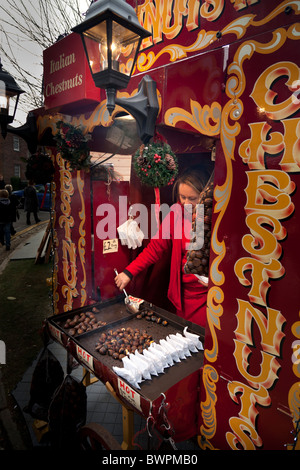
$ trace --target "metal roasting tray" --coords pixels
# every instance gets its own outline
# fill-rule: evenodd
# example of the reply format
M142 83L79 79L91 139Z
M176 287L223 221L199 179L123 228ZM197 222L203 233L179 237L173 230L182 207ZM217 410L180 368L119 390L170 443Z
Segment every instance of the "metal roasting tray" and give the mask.
M160 317L168 322L167 327L145 319L145 318L138 319L136 314L130 314L126 309L124 302L124 296L114 298L102 303L98 303L64 313L52 316L47 320L50 334L54 339L58 340L58 331L60 336L59 341L70 350L72 355L76 357L76 347L81 348L93 357L94 364L99 364L101 371L99 378L103 381L115 374L112 368L113 366L122 367L122 361L115 359L108 355L101 355L95 348L101 333L118 328L136 328L152 336L153 340L158 343L160 339L166 338L169 334L183 333L184 326L188 326L188 331L199 335L201 341L204 342L204 329L169 312L144 301L139 310L150 309L155 315ZM140 383L140 389L136 389L139 393L147 399L152 401L159 397L162 392L166 392L171 387L189 375L201 368L203 364L203 350L196 353L191 353L191 356L172 366L165 369L163 373L156 376L152 376L151 380L146 380ZM97 321L101 320L107 322L107 324L96 329L81 334L76 336L70 336L67 330L63 326L68 318L73 318L76 314L91 311L93 307L95 311L94 313ZM97 369L100 368L95 367L95 374L97 377ZM133 388L133 384L128 384Z

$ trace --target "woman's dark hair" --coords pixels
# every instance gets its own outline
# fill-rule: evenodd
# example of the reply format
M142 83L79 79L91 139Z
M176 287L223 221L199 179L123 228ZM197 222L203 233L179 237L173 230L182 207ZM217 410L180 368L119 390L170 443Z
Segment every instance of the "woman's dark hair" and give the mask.
M173 201L177 203L178 197L179 184L185 184L190 186L198 192L201 193L208 181L211 175L211 170L205 167L206 166L195 166L186 168L180 176L176 180L173 187Z

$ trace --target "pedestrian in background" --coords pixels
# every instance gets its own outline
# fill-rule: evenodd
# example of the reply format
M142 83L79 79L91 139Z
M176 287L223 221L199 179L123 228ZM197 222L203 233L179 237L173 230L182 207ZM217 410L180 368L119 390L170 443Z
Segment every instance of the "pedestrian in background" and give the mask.
M0 174L0 189L4 189L5 187L5 182L2 174Z
M11 235L13 235L17 232L16 231L14 228L13 223L16 222L17 218L19 219L19 213L17 208L18 206L18 199L16 195L14 194L13 193L13 189L12 185L8 184L6 185L5 186L6 191L7 190L9 194L9 198L12 205L12 212L11 231Z
M30 217L32 212L36 223L40 222L40 220L37 215L39 208L37 193L36 189L35 189L33 181L29 181L28 185L24 190L24 209L26 213L27 223L27 225L31 225Z
M11 226L11 222L13 215L12 205L9 199L9 194L7 190L3 189L0 192L0 242L2 245L6 244L6 251L10 250L11 232L10 233Z

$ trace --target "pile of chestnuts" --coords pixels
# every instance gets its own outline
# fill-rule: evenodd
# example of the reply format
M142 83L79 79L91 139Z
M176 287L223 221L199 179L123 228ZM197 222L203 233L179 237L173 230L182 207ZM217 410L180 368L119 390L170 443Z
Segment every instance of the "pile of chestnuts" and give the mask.
M139 313L136 317L137 319L141 319L144 318L145 320L154 322L163 326L167 326L168 324L168 322L155 314L152 310L148 309L145 309Z
M142 353L144 349L149 347L150 344L153 340L152 336L147 333L146 330L141 330L134 328L126 327L128 328L122 328L110 329L105 332L101 333L95 348L101 355L107 355L112 357L113 359L120 360L127 355L136 351Z
M77 314L72 318L66 320L63 325L63 328L67 330L69 335L74 336L79 335L92 330L106 325L106 322L101 321L97 321L95 315L92 311L84 312Z
M211 220L213 207L213 181L210 181L201 194L200 204L204 204L204 227L201 220L196 218L196 219L193 223L193 231L196 235L191 239L191 243L195 243L197 239L197 230L204 228L204 238L202 247L199 249L190 250L187 255L187 262L185 263L184 270L188 275L190 273L208 277L209 273L209 261L211 238Z

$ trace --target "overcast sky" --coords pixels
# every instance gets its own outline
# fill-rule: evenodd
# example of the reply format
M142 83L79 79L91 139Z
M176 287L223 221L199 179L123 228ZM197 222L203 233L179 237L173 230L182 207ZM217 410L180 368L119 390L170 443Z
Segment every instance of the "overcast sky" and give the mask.
M42 77L43 73L42 56L43 49L38 45L24 41L24 38L17 38L16 43L13 47L14 53L17 58L20 65L27 70L34 72L35 77ZM22 109L22 104L24 108L24 98L22 103L22 98L24 94L20 96L17 114L13 125L17 127L24 123L25 123L27 114L29 109ZM16 80L20 87L23 88L22 84L18 82L18 78L16 72L13 67L9 64L5 58L1 57L1 51L0 53L1 60L4 69L8 71ZM85 13L91 1L88 0L79 0L81 13ZM5 39L0 29L0 38L1 44L5 44ZM37 14L38 8L33 8L32 15ZM4 8L6 3L5 0L1 0L1 4ZM0 18L0 24L2 23L3 17L3 11ZM8 26L5 24L5 30L8 31ZM32 0L32 3L35 7L35 0ZM30 1L26 4L30 6ZM38 6L38 2L36 2L36 6Z

